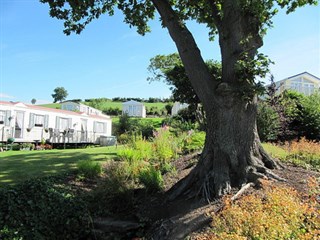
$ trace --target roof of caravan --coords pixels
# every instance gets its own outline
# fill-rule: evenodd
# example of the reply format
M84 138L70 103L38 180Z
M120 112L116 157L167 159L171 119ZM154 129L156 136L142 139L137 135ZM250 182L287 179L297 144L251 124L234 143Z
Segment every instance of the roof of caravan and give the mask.
M14 107L21 107L31 109L44 111L51 112L61 113L66 114L79 116L79 115L83 116L87 116L99 119L109 119L111 118L107 115L92 115L81 112L77 112L59 109L51 108L35 105L26 104L21 102L12 102L0 101L0 106L2 105L6 105Z
M144 105L140 102L132 100L129 100L131 101L124 102L123 105Z

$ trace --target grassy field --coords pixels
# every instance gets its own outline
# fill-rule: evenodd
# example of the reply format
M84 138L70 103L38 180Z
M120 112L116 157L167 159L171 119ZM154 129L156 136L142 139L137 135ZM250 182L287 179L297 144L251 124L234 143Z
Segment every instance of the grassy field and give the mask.
M118 109L122 110L122 102L120 102L106 101L102 103L100 107L100 110L102 110L110 108L120 108ZM164 109L167 103L164 103L159 102L155 103L143 103L147 108L156 107L160 110ZM61 108L61 104L57 103L54 103L50 104L43 104L39 106L41 106L51 108L56 108L60 109ZM81 102L84 104L87 104L83 102Z
M40 106L50 108L61 109L61 104L59 103L52 103L48 104L42 104L38 106Z
M163 119L165 118L161 117L155 117L153 118L129 118L132 119L137 119L139 122L144 123L148 122L152 122L153 126L156 128L157 128L161 127ZM112 123L117 124L119 123L119 117L112 117Z
M97 147L95 148L76 149L56 150L34 151L9 151L0 153L0 187L9 184L13 184L24 181L33 177L38 177L51 175L66 172L75 169L77 161L88 159L99 162L103 162L116 157L117 148L113 147Z

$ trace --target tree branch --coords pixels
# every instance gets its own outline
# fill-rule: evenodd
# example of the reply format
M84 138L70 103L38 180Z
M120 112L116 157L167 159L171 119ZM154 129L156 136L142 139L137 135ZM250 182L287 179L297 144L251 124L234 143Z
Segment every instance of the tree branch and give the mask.
M171 37L175 43L182 61L185 67L187 74L192 85L194 89L199 97L205 108L210 106L214 97L213 92L217 84L211 75L208 68L203 59L200 51L191 33L173 9L167 0L152 0L162 19L163 24L168 30Z

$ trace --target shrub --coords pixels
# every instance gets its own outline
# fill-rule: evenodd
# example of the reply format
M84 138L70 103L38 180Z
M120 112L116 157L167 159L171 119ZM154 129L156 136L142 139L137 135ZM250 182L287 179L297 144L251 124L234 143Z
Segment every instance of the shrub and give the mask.
M284 160L291 162L299 166L307 167L311 167L319 170L320 168L320 143L318 142L313 141L309 141L305 138L301 138L300 140L291 141L289 142L285 142L283 148L289 152L289 153L285 158Z
M274 187L269 183L264 183L263 185L265 192L264 196L253 194L245 196L235 203L231 203L228 197L224 200L225 206L223 210L213 216L212 227L213 232L209 239L300 239L316 239L317 234L319 234L318 228L319 224L319 213L318 209L319 205L317 202L315 192L319 193L319 186L315 185L312 193L308 197L305 201L297 192L290 188L286 187Z
M197 125L196 124L191 122L192 121L187 121L183 120L180 116L175 116L173 117L164 119L162 123L163 126L168 125L166 126L170 126L170 131L174 133L175 133L176 136L178 136L182 133L193 129L197 129Z
M166 162L172 159L177 156L177 150L175 138L170 134L170 132L167 127L165 127L160 129L156 132L154 132L154 140L153 140L155 151L155 159L159 160L162 162Z
M143 184L148 192L156 192L162 190L164 185L164 182L160 171L155 169L153 166L148 167L150 168L145 168L141 171L140 172L138 177L140 182Z
M126 148L118 151L118 156L120 160L124 161L126 165L125 165L129 176L133 178L136 178L141 170L142 169L147 165L148 165L147 159L144 159L144 153L139 150L132 148Z
M313 94L302 99L302 108L300 112L301 129L301 135L305 136L307 139L314 140L320 140L320 93L318 92L317 92Z
M135 150L137 154L139 159L141 160L148 161L153 158L153 148L152 143L142 139L135 140L132 144L133 149Z
M289 120L289 123L287 127L292 136L287 137L285 140L304 137L311 140L320 140L320 94L316 93L309 96L304 95L294 91L285 91L282 95L280 99L280 104L285 108L285 114Z
M137 158L136 151L135 153L134 149L130 148L123 148L125 149L118 150L117 155L119 159L119 160L132 162L136 160Z
M80 198L74 196L72 192L54 178L45 178L41 179L36 179L27 181L17 186L0 189L0 239L46 239L51 240L60 239L86 239L89 235L91 230L90 225L90 217L87 210L85 202Z
M121 135L122 134L130 131L131 130L131 126L130 119L128 115L129 114L124 114L119 117L119 122L117 126L117 135Z
M136 132L140 132L143 138L148 139L152 138L153 137L153 133L155 130L155 128L152 122L140 122L140 123L136 128Z
M93 160L82 160L77 163L78 173L86 178L90 178L90 179L98 177L102 172L102 168L100 163L92 161Z
M21 147L20 144L16 143L12 143L14 144L10 144L6 145L9 147L7 148L15 151L20 150Z
M131 142L132 138L130 134L124 133L122 134L117 137L117 141L121 144L127 144Z
M122 114L122 110L120 108L116 107L115 108L109 107L110 108L105 108L103 111L104 114L110 115L117 116Z
M280 121L279 117L276 111L265 102L261 102L258 104L257 125L258 133L262 142L272 141L277 140L278 134L279 136Z
M195 151L200 150L203 148L205 140L205 132L199 132L189 131L188 135L184 138L183 145L183 152L185 153L189 153Z
M133 195L134 183L128 174L128 170L126 168L126 164L117 162L111 162L106 166L105 173L105 177L99 184L95 190L90 194L90 198L88 200L90 203L90 211L96 215L108 215L114 213L122 212L126 212L133 208L133 200L132 202Z

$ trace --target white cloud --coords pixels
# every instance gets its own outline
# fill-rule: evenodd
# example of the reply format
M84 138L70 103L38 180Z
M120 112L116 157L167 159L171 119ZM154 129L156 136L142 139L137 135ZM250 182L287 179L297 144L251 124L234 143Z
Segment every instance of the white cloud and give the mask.
M0 98L12 99L16 98L14 96L10 96L10 95L4 93L0 93Z

